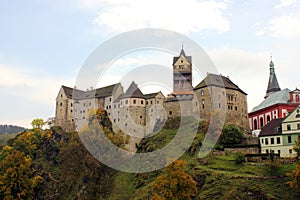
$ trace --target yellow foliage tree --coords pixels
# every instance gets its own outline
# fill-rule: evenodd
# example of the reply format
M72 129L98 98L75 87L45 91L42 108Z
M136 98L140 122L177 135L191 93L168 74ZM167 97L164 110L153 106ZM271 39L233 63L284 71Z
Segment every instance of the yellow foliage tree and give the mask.
M35 129L38 128L36 129L41 129L46 123L43 119L39 118L34 119L31 123L32 127Z
M4 157L4 158L0 163L0 167L1 171L0 176L0 197L7 200L12 199L31 199L33 193L34 183L31 178L31 168L30 170L31 163L31 159L22 152L18 151L15 151L10 154Z
M185 161L181 160L177 160L171 164L163 170L163 174L157 177L156 181L152 184L152 196L153 194L152 200L170 200L168 199L177 200L191 200L193 196L197 195L197 190L196 183L190 175L185 172L184 171L186 165Z
M286 174L294 180L287 182L288 185L289 183L290 187L295 188L299 190L300 190L300 164L298 164L296 165L296 169L295 169L290 173Z

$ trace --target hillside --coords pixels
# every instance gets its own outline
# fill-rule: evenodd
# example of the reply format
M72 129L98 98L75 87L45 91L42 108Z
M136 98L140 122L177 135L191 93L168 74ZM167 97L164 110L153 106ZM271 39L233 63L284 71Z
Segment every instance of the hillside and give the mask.
M149 199L153 197L153 185L158 177L166 173L163 169L148 173L135 174L116 171L100 163L87 152L76 133L65 133L58 127L53 127L49 130L41 130L37 129L25 131L9 141L7 146L0 151L0 199L9 196L13 199L18 195L23 199L144 199ZM235 164L235 154L228 153L224 156L216 156L210 155L201 160L197 160L197 152L205 135L207 127L206 122L200 122L197 134L192 145L180 159L186 162L185 173L195 179L198 192L192 199L295 199L299 199L299 194L296 190L289 187L286 183L290 179L284 175L296 167L291 164L282 164L274 171L270 171L268 165L248 163ZM155 136L142 140L138 147L138 152L148 152L164 146L176 135L178 123L177 118L167 122L164 128ZM18 181L18 186L11 192L15 182ZM12 174L20 174L17 180Z
M5 145L8 140L15 137L18 133L25 130L25 128L19 126L9 125L0 125L0 145Z

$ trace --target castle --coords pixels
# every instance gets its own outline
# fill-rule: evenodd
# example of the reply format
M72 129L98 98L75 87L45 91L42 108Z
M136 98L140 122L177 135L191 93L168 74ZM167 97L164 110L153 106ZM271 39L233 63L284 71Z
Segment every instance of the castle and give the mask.
M131 133L137 136L142 136L153 131L158 124L163 124L164 120L178 116L193 116L197 115L200 119L209 121L212 115L216 112L226 113L225 118L225 123L233 123L246 129L249 129L247 105L247 94L243 91L227 77L221 75L209 74L195 87L192 86L192 57L186 55L183 48L178 56L173 58L173 92L166 96L161 92L147 94L143 94L136 83L132 82L128 89L125 91L120 83L96 89L92 89L88 91L84 91L64 86L60 88L56 101L56 107L55 124L62 127L66 131L80 130L81 127L88 122L89 113L91 110L100 108L105 110L111 121L114 130L122 130L126 133Z

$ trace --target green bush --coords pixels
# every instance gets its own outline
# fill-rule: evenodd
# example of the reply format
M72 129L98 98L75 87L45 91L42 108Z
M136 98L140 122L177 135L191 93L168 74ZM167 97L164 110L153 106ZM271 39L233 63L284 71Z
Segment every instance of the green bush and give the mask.
M222 131L222 133L219 140L221 144L228 145L236 144L240 144L244 138L243 131L242 129L235 125L231 124L227 125L225 125Z
M234 161L236 164L240 164L245 162L245 154L242 152L240 151L236 153L234 157Z

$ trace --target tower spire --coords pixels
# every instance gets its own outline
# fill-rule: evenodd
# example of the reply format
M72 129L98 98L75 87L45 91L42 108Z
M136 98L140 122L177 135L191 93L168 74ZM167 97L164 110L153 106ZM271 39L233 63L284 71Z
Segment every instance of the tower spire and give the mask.
M270 57L270 61L271 60L269 65L270 73L268 85L268 88L267 89L265 98L267 98L271 93L276 92L281 90L279 86L277 78L275 72L274 64L272 60L272 54Z

